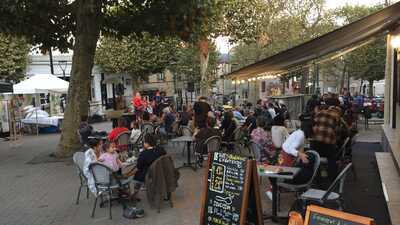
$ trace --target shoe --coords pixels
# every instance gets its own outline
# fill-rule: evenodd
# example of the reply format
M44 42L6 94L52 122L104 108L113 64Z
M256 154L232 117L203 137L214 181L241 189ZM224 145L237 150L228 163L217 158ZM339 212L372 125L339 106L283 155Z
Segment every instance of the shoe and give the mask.
M127 218L128 219L133 219L140 218L144 217L144 211L143 209L139 209L135 207L128 207L123 210L123 217Z
M265 193L269 200L270 198L271 202L273 200L273 196L271 191L266 191Z

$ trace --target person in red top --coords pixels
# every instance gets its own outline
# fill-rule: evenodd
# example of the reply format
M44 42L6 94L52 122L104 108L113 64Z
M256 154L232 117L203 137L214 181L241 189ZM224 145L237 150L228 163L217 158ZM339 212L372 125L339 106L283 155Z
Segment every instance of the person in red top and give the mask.
M132 103L135 109L135 113L137 117L140 117L142 115L144 108L142 98L140 93L138 91L132 101Z
M108 140L111 142L115 142L118 135L122 133L122 132L129 131L126 127L125 124L125 120L123 118L119 118L121 119L118 119L118 126L113 129L109 134L108 136Z

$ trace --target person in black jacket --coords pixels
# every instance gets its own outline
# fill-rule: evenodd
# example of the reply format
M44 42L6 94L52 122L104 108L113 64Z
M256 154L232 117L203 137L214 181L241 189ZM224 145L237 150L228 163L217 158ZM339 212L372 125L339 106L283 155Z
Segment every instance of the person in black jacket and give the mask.
M200 128L199 129L207 126L207 122L208 112L212 111L210 106L207 102L207 98L202 96L201 96L197 102L196 101L193 107L194 112L194 116L195 124L196 128Z
M149 168L155 160L156 160L161 156L166 154L166 151L162 148L157 146L157 141L155 135L147 133L144 137L144 150L140 153L138 158L137 160L136 171L134 177L134 181L136 182L134 188L134 192L133 197L137 194L144 183L145 181L146 174Z

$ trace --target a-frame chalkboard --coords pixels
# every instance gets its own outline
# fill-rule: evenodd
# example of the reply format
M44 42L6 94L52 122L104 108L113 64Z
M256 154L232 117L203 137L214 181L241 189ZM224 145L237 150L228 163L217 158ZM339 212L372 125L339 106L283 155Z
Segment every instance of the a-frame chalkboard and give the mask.
M262 207L260 199L260 195L257 170L255 161L241 156L217 152L213 154L209 154L209 158L207 166L207 171L204 179L205 185L202 200L202 208L201 212L200 225L262 225Z

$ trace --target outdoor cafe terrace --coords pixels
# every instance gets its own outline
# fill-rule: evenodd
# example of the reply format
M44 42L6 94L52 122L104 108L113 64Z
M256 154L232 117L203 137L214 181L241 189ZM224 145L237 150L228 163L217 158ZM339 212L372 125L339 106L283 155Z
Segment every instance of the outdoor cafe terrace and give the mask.
M109 224L156 224L197 225L200 219L201 201L204 185L204 173L208 171L204 168L200 168L195 171L189 168L180 168L181 177L179 181L179 186L172 196L173 202L173 208L167 203L162 204L160 212L150 206L146 198L146 194L144 190L139 193L141 200L136 206L145 209L145 217L134 220L129 220L122 217L122 206L116 202L112 206L113 219L109 220L107 207L98 208L94 218L89 217L93 205L94 197L90 194L87 200L85 191L83 191L78 205L75 204L79 181L76 170L71 159L59 160L49 157L59 138L59 134L48 134L37 136L26 136L15 142L3 142L0 152L0 158L3 159L0 167L2 171L8 171L2 175L1 183L0 196L3 200L2 210L0 212L0 224ZM379 127L375 126L367 130L362 130L357 142L354 146L353 160L357 176L349 175L346 179L344 191L345 211L374 218L377 224L390 224L391 222L384 195L374 154L382 151L379 141L378 131ZM172 155L175 160L176 167L180 167L188 159L183 144L169 142L165 147L168 153ZM279 215L286 215L294 200L293 194L282 194L282 201ZM271 212L272 203L263 193L261 199L263 212L267 214ZM107 122L93 125L96 130L111 131L111 123ZM264 193L268 185L268 179L263 178L261 182L260 191ZM265 224L275 224L266 220Z

